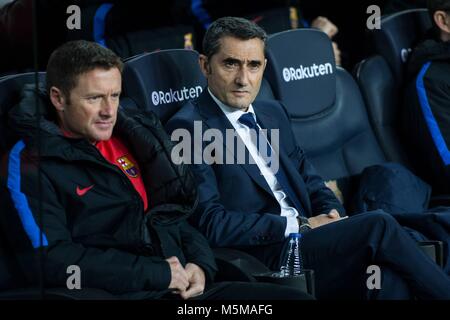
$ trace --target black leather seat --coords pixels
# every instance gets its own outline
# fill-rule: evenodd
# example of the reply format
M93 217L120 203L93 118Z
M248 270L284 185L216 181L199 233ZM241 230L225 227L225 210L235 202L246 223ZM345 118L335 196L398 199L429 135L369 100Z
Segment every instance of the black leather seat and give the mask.
M398 131L398 120L401 98L399 94L402 86L396 79L392 71L383 56L377 55L364 60L357 65L355 71L355 75L365 101L370 121L379 142L388 160L395 162L401 163L410 167L410 162L406 153Z
M171 50L164 50L137 56L126 61L123 76L123 91L121 105L124 107L136 107L155 112L164 124L187 100L195 98L199 95L206 84L206 80L201 72L198 63L198 53L192 50L176 49Z
M167 2L154 3L146 1L131 5L125 1L90 1L79 4L82 12L80 29L67 30L67 40L76 40L83 39L96 42L109 48L123 59L142 53L173 48L193 48L196 39L194 27L189 25L189 21L181 21L179 15L185 12L179 12L176 18L172 17L179 9L177 5Z
M265 75L275 98L282 102L290 118L293 132L299 144L304 149L310 160L325 180L340 180L347 189L343 191L344 201L351 197L353 182L364 168L387 161L370 124L365 105L357 85L349 73L343 69L335 66L331 43L324 33L313 30L293 30L276 34L268 38L267 53L268 64ZM442 266L442 242L434 242L419 243L420 247ZM271 93L264 92L257 98L268 97ZM262 90L266 90L267 83L263 83Z
M378 140L387 158L391 161L399 162L410 166L398 131L398 114L402 101L401 97L404 87L403 81L406 61L412 49L431 26L430 20L427 9L414 9L381 18L381 29L374 31L374 42L378 54L362 61L355 67L355 75L363 95L371 122Z
M385 58L394 75L395 80L401 82L403 79L404 67L410 53L415 46L425 34L428 29L432 26L430 18L427 9L411 9L387 16L381 18L380 24L382 28L373 30L374 41L376 52Z
M25 74L12 75L6 76L0 79L0 159L3 157L4 153L12 147L16 140L7 129L7 114L11 107L12 107L20 100L20 93L23 86L25 84L34 82L35 74L33 73L23 73ZM41 84L45 81L45 73L39 73L38 78Z
M331 42L327 36L322 32L310 29L298 29L280 33L270 36L267 42L267 53L268 65L264 76L270 84L275 98L282 102L290 118L293 132L298 142L307 153L308 157L325 180L342 178L359 174L367 166L381 163L386 160L373 132L368 119L366 109L357 85L351 76L342 68L336 68Z

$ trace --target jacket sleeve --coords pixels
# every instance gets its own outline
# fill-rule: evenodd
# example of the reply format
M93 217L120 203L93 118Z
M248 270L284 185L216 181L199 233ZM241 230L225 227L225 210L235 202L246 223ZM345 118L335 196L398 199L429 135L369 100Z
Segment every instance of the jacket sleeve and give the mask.
M214 279L214 277L217 271L217 267L215 261L214 255L207 241L203 235L197 230L191 226L188 222L184 222L181 228L181 232L183 251L186 257L187 262L195 264L202 268L205 274L207 283L211 283Z
M115 293L123 293L137 291L162 291L168 288L171 279L170 266L163 258L139 256L116 249L102 249L87 247L73 241L68 226L65 210L60 204L53 187L43 171L41 175L41 197L37 195L38 178L36 166L21 164L22 172L17 176L13 177L15 172L8 171L7 190L3 184L1 204L6 206L7 212L2 215L1 226L14 250L19 264L28 281L36 284L39 278L39 255L41 244L43 244L45 286L50 287L65 287L69 276L66 269L73 264L81 269L81 288L99 288ZM40 207L42 214L38 214ZM42 243L40 234L42 229Z
M191 220L194 226L198 228L207 239L212 247L229 247L263 245L277 243L283 241L287 222L285 217L273 213L249 212L245 212L234 210L228 210L222 205L218 184L221 183L217 179L214 171L211 166L204 164L196 164L190 166L194 173L198 187L199 203L196 211ZM178 119L174 118L166 124L166 130L170 133L177 129L182 128L193 134L194 130L194 120ZM198 150L194 146L194 139L191 139L192 150ZM202 145L202 150L206 146Z
M417 103L417 107L407 106L407 112L411 122L408 126L410 131L415 130L414 134L408 133L408 137L412 138L415 144L419 146L415 151L420 153L419 157L427 157L426 165L435 165L432 161L428 150L434 148L446 167L450 165L450 152L448 151L450 144L450 114L449 110L450 100L450 63L448 59L445 62L437 61L433 61L425 65L415 80L415 94L410 97L406 97L405 101L410 101L412 96Z

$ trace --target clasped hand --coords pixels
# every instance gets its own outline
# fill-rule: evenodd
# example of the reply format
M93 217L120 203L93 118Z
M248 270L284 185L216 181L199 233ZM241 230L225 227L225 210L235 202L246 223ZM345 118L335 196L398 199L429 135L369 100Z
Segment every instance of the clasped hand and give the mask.
M177 257L174 256L167 259L166 260L169 264L171 271L171 281L169 285L169 289L174 289L174 293L178 294L184 299L188 299L202 294L204 290L205 286L205 276L204 272L200 267L193 263L187 263L185 267L180 263Z

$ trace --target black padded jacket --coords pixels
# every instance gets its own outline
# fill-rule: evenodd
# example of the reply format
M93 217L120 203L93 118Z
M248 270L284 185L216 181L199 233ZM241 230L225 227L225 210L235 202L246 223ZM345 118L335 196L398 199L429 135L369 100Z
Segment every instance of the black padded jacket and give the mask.
M205 272L207 281L212 281L216 270L215 260L205 238L185 221L195 208L197 201L197 194L192 175L185 166L172 164L170 156L171 143L157 117L152 113L119 109L117 121L114 131L126 144L139 164L149 200L149 207L145 214L141 198L123 172L105 160L96 148L85 139L75 139L62 136L52 116L50 101L41 90L39 105L42 115L40 123L40 157L38 157L37 123L33 106L34 97L33 88L24 89L22 102L9 112L10 127L19 139L5 160L1 176L2 180L0 225L9 245L13 247L20 269L28 283L35 284L39 278L39 247L44 247L45 260L44 267L45 285L49 287L65 287L68 277L67 268L72 265L80 266L82 287L99 288L118 294L130 295L136 298L157 298L166 293L171 279L170 267L165 258L176 255L183 265L189 262L198 264ZM89 191L80 196L76 189L84 189L91 186ZM39 197L38 186L40 181L41 192Z

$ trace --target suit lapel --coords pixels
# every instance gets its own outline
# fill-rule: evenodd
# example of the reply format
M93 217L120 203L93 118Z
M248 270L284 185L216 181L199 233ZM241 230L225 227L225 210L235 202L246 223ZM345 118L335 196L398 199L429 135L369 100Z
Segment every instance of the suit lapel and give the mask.
M226 130L230 129L234 131L234 128L220 108L211 97L207 89L205 89L197 101L198 101L197 105L200 114L208 128L214 128L220 130L222 137L226 137ZM238 140L234 145L234 150L222 140L222 143L228 151L234 155L234 164L239 164L254 181L260 187L271 195L273 194L270 188L256 164L250 164L246 160L244 164L240 164L237 162L236 143L244 143L241 139L239 135L235 138ZM250 155L246 147L245 150L245 159L249 159Z
M285 151L285 149L281 148L281 133L279 136L279 151L278 149L279 157L279 164L282 165L290 184L290 185L296 194L304 209L306 213L311 211L309 197L306 186L297 169L293 166L288 154ZM274 120L274 118L267 110L262 108L258 108L258 104L253 104L257 116L257 120L261 127L267 129L268 138L272 145L271 129L279 129L280 126L278 122Z

